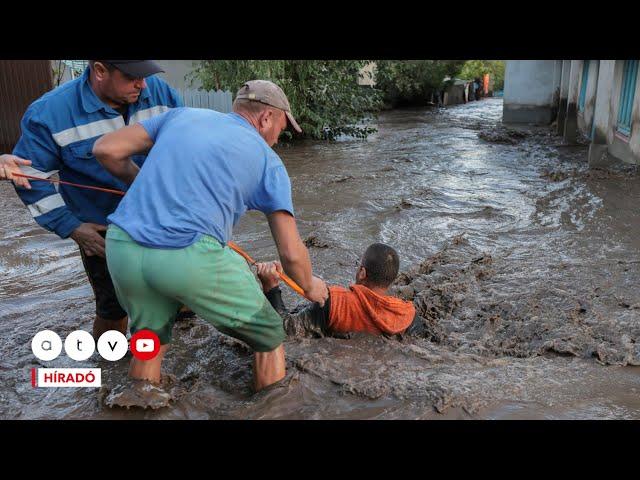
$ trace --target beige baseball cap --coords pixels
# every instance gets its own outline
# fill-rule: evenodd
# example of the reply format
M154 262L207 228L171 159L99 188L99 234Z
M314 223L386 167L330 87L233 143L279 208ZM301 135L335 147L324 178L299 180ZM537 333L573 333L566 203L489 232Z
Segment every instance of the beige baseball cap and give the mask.
M265 80L253 80L247 82L241 87L237 93L236 98L245 99L262 103L280 109L284 111L290 124L300 134L302 130L292 115L289 102L283 90L273 82Z

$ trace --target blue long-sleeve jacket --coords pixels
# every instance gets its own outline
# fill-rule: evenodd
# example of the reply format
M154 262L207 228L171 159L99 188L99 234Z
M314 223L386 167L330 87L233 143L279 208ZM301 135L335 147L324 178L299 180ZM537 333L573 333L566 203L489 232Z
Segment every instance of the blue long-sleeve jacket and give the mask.
M60 180L126 191L127 185L114 177L103 168L92 153L93 144L101 136L125 126L125 120L121 114L101 101L96 95L89 84L89 67L82 76L47 93L32 103L24 114L21 123L21 136L12 154L32 161L31 167L21 167L25 174L48 178L58 172ZM106 225L106 217L116 209L122 197L113 194L63 185L56 186L46 181L30 181L32 190L16 187L17 193L39 225L65 239L82 223L87 222ZM143 89L136 103L129 105L127 125L149 118L172 108L182 106L182 102L176 92L160 78L152 76L146 79L147 88ZM133 156L134 163L141 166L147 155Z

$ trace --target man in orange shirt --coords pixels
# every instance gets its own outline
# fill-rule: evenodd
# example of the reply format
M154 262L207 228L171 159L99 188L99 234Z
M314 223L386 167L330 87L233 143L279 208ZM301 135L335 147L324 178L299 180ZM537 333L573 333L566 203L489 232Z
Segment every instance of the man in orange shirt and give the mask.
M282 300L278 272L283 272L279 262L256 263L257 273L262 285L265 295L272 305L284 318L284 329L288 335L321 337L341 335L353 332L364 332L377 335L385 334L390 335L417 332L420 328L421 322L413 304L389 295L387 291L398 275L399 267L399 259L396 250L386 244L374 243L367 248L356 271L355 283L347 288L336 286L329 286L329 298L321 308L318 303L312 304L297 312L288 312Z

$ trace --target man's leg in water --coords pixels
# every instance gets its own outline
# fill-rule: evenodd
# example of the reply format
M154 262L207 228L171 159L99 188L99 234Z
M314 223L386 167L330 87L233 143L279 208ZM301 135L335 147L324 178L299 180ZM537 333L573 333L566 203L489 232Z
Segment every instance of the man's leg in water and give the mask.
M96 316L93 325L93 330L92 330L94 339L97 341L102 334L107 331L112 330L116 330L123 334L126 334L128 322L128 318L129 317L125 316L117 320L108 320L97 315Z
M171 341L173 327L176 315L182 303L170 296L153 288L149 281L153 275L174 278L173 270L180 268L180 261L171 261L172 257L179 255L179 250L164 250L147 248L137 244L122 230L112 225L108 230L106 242L107 246L107 260L116 294L121 303L130 315L131 333L145 329L152 331L158 335L161 345L159 354L151 360L143 361L135 358L131 360L129 372L130 376L137 379L145 379L155 383L160 381L160 372L162 361ZM158 269L149 274L147 263ZM148 262L144 261L148 256Z
M147 380L156 384L160 383L161 377L161 365L164 356L169 347L169 343L161 346L158 355L150 360L144 361L136 358L132 358L129 369L129 376L134 379Z
M282 343L285 337L281 318L266 299L253 274L244 259L228 247L211 237L203 235L196 243L182 250L181 268L170 275L149 275L153 288L161 292L169 288L169 281L180 287L176 297L203 319L212 325L220 332L235 338L245 343L254 350L254 387L261 389L283 378L285 373L284 349ZM166 288L161 282L167 282Z
M258 391L284 378L286 371L286 366L284 348L282 344L275 349L269 352L255 352L253 365L254 373L254 389ZM150 360L146 361L132 358L129 369L129 376L134 379L147 380L153 383L160 383L161 377L161 365L164 356L169 347L169 344L161 346L160 351L157 356Z
M256 352L254 355L254 389L258 391L284 378L286 371L285 355L283 346L282 344L275 349L269 352Z
M124 334L126 333L128 322L127 312L123 309L118 300L115 290L108 268L106 259L98 256L86 256L82 248L80 248L81 258L88 278L94 293L96 305L96 316L94 320L92 332L93 336L96 341L105 332L109 330L117 330Z
M285 367L282 343L285 337L281 319L263 295L245 260L229 248L224 246L214 238L204 235L192 245L181 249L150 249L137 244L123 231L111 224L107 236L107 257L116 290L130 316L131 332L143 329L149 329L157 334L163 346L169 344L176 315L181 306L185 305L221 332L244 342L256 352L256 384L261 388L282 378ZM161 355L149 363L132 362L130 375L155 381L160 380Z

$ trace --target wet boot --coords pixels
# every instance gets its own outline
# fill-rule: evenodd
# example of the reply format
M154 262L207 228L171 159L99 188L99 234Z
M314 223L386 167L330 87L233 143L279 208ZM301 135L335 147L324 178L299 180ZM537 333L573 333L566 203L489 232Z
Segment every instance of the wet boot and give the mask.
M126 332L128 324L128 317L126 316L118 320L108 320L98 316L96 316L93 326L93 337L96 342L103 333L109 330L117 330L126 336Z

